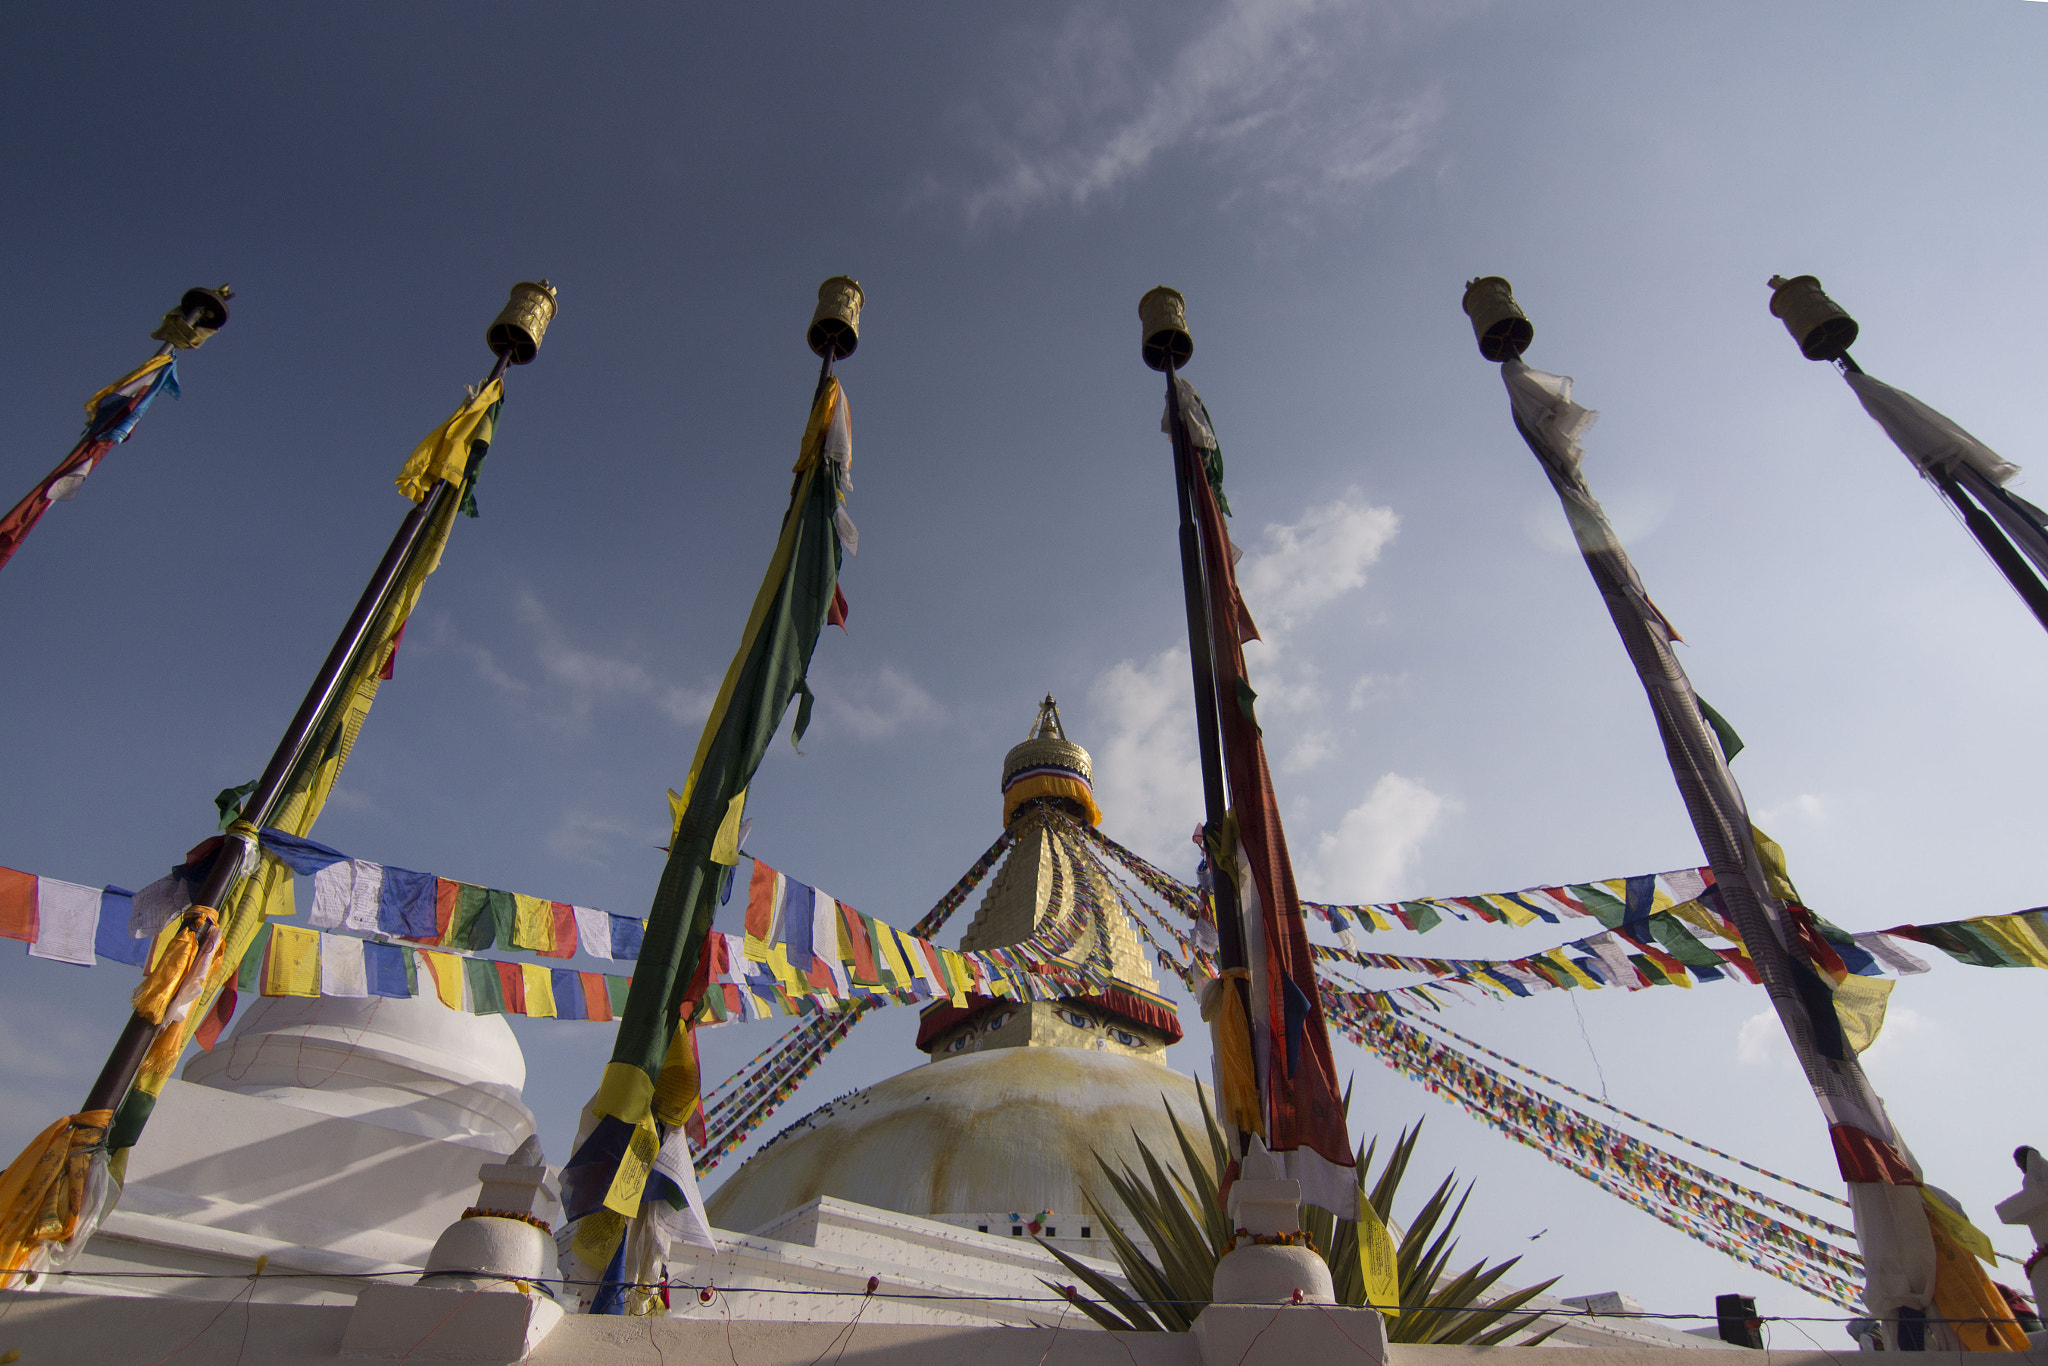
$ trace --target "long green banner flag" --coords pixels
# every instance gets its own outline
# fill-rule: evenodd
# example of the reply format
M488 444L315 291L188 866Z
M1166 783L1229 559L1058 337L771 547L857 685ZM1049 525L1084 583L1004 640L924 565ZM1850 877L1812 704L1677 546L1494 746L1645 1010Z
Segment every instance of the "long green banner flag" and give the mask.
M804 694L795 729L800 738L809 713L808 664L835 598L843 529L852 527L840 508L850 460L845 401L836 379L828 379L816 399L802 442L789 511L745 630L700 739L609 1064L580 1124L577 1144L561 1180L566 1217L580 1221L575 1242L578 1259L599 1272L610 1264L639 1205L665 1130L683 1124L696 1097L694 1051L679 1033L679 1012L697 972L725 866L737 861L737 829L747 787L795 695Z

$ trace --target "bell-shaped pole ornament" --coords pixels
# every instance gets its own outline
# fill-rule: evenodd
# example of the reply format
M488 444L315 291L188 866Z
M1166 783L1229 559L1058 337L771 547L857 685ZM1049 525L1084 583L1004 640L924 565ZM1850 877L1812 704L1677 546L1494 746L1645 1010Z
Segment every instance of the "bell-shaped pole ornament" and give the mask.
M1463 298L1463 307L1471 322L1480 352L1485 359L1499 363L1519 358L1533 340L1533 326L1513 296L1510 282L1501 276L1485 276L1468 281Z
M513 286L507 303L487 329L487 345L492 352L513 364L527 364L534 360L549 324L557 311L558 291L547 279L536 281L523 281Z
M1182 368L1192 356L1192 338L1187 326L1184 295L1172 288L1160 285L1144 294L1139 303L1141 323L1141 355L1149 367L1159 371Z
M1769 311L1781 320L1807 360L1832 361L1843 359L1859 334L1858 324L1849 314L1825 294L1817 277L1809 274L1792 277L1773 276L1768 283L1772 291Z
M860 285L849 276L839 275L827 279L819 286L817 306L807 332L807 343L812 351L822 359L844 359L857 350L860 318L865 295Z

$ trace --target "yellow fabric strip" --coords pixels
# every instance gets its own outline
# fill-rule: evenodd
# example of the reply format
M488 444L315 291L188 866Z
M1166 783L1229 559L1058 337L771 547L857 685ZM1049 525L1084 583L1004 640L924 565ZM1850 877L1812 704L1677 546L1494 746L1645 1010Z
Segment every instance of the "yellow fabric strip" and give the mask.
M1379 931L1391 931L1394 927L1387 917L1378 911L1367 908L1366 913L1370 918L1375 929Z
M415 503L423 502L435 485L443 481L460 484L464 476L472 443L486 419L491 406L503 397L502 380L493 380L420 442L409 457L395 482L404 494Z
M1500 912L1506 917L1512 926L1521 927L1534 922L1538 917L1531 911L1504 897L1496 895L1487 895L1480 898Z
M84 403L84 410L88 418L97 417L100 402L109 395L135 381L150 375L159 369L171 363L172 356L166 355L152 358L141 366L116 380L95 393Z
M952 980L951 1006L963 1010L968 1005L966 991L973 983L973 974L966 961L959 953L950 950L939 949L941 960Z
M2048 946L2044 944L2025 913L1980 918L1967 922L1974 928L1983 932L2023 964L2034 967L2048 967Z
M1857 1054L1865 1051L1876 1039L1884 1024L1889 996L1896 985L1894 980L1847 974L1841 982L1833 984L1834 1001L1846 1042Z
M630 1138L604 1202L605 1207L630 1219L638 1214L647 1176L658 1153L660 1144L657 1126L652 1113L642 1116Z
M737 863L740 855L739 844L739 831L742 820L747 793L743 788L729 803L725 816L715 837L710 856L711 862L730 867Z
M553 948L554 921L550 903L540 898L514 893L514 900L516 909L512 934L512 948L544 952Z
M787 945L783 943L775 943L768 946L766 963L778 983L793 994L802 994L809 989L806 981L794 968L789 959Z
M629 1064L607 1063L598 1088L588 1108L593 1114L615 1118L629 1124L637 1124L643 1116L649 1113L655 1084L639 1067Z
M1700 901L1694 900L1670 908L1670 915L1708 934L1722 938L1729 938L1728 931L1733 926L1725 926ZM1739 938L1732 941L1740 944Z
M658 1121L671 1127L685 1123L701 1104L699 1071L688 1027L679 1027L673 1036L656 1085L653 1110Z
M1358 1192L1358 1208L1356 1229L1365 1305L1392 1317L1399 1317L1400 1294L1397 1251L1388 1229L1362 1186Z
M314 930L279 924L273 926L264 973L263 995L319 996L319 933Z
M417 949L418 958L433 983L435 993L443 1005L454 1010L460 1010L462 1005L463 969L461 960L453 955Z
M896 938L896 930L877 920L875 927L883 932L875 937L895 978L898 990L908 990L916 978L905 961L904 954Z
M550 969L534 964L521 964L520 969L523 982L525 1012L528 1017L547 1018L556 1018L557 1009L552 990L552 979Z
M1538 956L1544 961L1553 964L1566 973L1583 987L1589 989L1598 989L1600 984L1571 961L1560 948L1550 950Z

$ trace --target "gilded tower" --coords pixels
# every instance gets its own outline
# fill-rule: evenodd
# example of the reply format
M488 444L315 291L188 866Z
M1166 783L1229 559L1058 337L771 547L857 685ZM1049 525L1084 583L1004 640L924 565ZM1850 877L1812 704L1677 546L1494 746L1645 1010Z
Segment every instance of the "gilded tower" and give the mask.
M937 1001L921 1015L917 1043L932 1061L823 1106L782 1131L712 1192L707 1205L715 1226L742 1232L766 1230L818 1197L831 1197L1005 1236L1037 1232L1073 1251L1105 1256L1108 1248L1088 1202L1116 1210L1096 1157L1117 1166L1139 1163L1138 1139L1162 1153L1177 1150L1168 1106L1188 1133L1203 1131L1195 1083L1166 1066L1163 1053L1182 1033L1174 1005L1163 997L1113 881L1098 860L1085 830L1100 821L1088 752L1066 737L1056 703L1048 695L1027 738L1009 750L1002 768L1003 817L1012 842L959 946L983 950L1031 943L1030 957L1085 966L1090 987L1051 1001L969 996L964 1008Z

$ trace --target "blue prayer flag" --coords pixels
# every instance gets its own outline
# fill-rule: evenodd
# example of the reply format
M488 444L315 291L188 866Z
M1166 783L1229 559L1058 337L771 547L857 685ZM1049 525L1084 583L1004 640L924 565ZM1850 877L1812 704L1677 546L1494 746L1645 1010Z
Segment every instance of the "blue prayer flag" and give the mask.
M581 974L573 969L550 969L552 992L556 1009L556 1017L560 1019L586 1020L588 1016Z
M364 945L364 955L367 986L370 995L383 998L404 999L415 995L410 952L401 946L367 941Z
M99 919L95 934L95 952L99 957L128 965L139 966L145 962L151 941L130 936L129 927L134 893L109 885L102 891Z
M260 835L262 847L298 874L309 876L337 862L344 861L347 856L325 845L277 830L265 828Z
M644 933L644 923L637 919L610 914L610 939L612 959L622 961L636 960L640 952Z
M436 912L437 880L436 876L385 865L380 891L378 913L378 928L381 932L404 938L437 940L439 935Z

